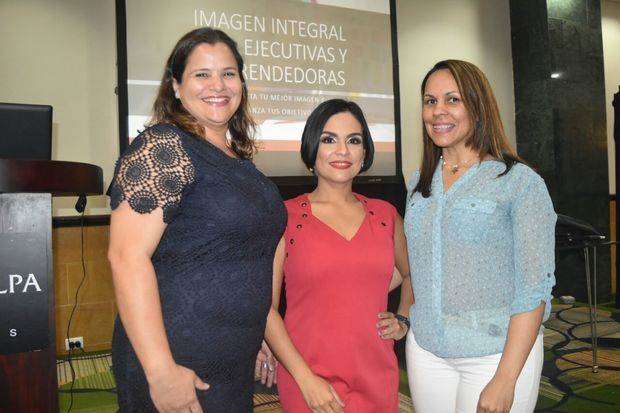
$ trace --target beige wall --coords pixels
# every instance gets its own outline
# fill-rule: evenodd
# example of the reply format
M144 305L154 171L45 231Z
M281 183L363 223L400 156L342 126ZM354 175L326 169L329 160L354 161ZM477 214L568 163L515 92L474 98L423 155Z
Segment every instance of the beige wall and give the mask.
M0 102L52 104L54 110L53 159L79 161L97 164L104 169L104 186L108 185L112 175L113 164L118 155L117 108L115 90L116 80L116 53L114 0L1 0L0 6ZM398 34L400 63L403 169L406 178L418 167L421 150L419 85L424 74L436 61L447 58L461 58L475 63L486 73L494 88L509 137L514 144L515 135L514 116L514 101L508 0L397 0ZM610 193L615 193L613 142L613 109L610 102L620 82L620 1L602 0L602 21L606 90L610 179ZM53 211L56 216L73 214L74 198L55 198ZM89 197L89 214L104 214L109 212L106 197Z
M116 57L114 0L0 0L0 101L50 104L54 106L54 159L89 162L103 166L106 187L111 177L113 164L118 154L117 109L114 89L116 82ZM514 101L508 0L397 0L403 143L403 170L407 179L418 166L421 149L421 132L419 85L425 72L438 60L449 58L465 59L477 64L488 76L494 88L509 136L514 144ZM85 234L87 281L80 294L80 306L70 335L84 335L87 350L109 348L114 314L114 301L109 268L105 255L108 233L108 227L87 227ZM73 305L75 291L82 277L79 228L54 229L54 253L58 347L61 353L68 315ZM620 81L620 3L603 0L602 4L606 83L609 103ZM71 215L75 199L55 200L55 215ZM95 214L108 212L105 197L91 197L89 213ZM613 162L612 113L609 105L608 120L610 147L610 162Z
M419 167L422 146L421 137L421 100L419 92L420 85L425 73L438 61L450 58L466 60L478 65L488 77L496 95L507 133L513 145L515 141L515 118L509 9L509 0L397 0L397 21L399 50L403 172L406 180Z
M116 53L114 0L2 0L0 4L0 48L3 63L0 67L0 101L50 104L54 106L54 159L80 161L98 164L104 169L104 186L111 180L113 164L118 154L117 107L114 89L116 82ZM509 137L514 142L514 101L508 0L397 0L400 67L403 155L403 170L407 178L418 165L421 147L420 101L418 91L423 75L436 61L447 58L466 59L476 64L486 73L494 88ZM54 212L56 216L73 214L74 198L57 198L54 202ZM109 212L106 197L90 197L88 214L104 214Z
M114 0L1 0L0 6L0 102L49 104L53 106L53 159L85 162L100 165L104 170L104 186L110 182L114 162L118 155L117 105L114 90L116 83L116 53ZM54 198L54 215L58 216L75 214L73 207L76 198ZM89 197L89 208L86 214L104 214L108 212L106 196Z
M615 194L616 189L615 172L615 150L613 137L614 117L614 112L612 104L614 94L618 93L620 84L620 1L603 0L601 4L604 63L607 116L608 161L609 163L609 186L610 194Z

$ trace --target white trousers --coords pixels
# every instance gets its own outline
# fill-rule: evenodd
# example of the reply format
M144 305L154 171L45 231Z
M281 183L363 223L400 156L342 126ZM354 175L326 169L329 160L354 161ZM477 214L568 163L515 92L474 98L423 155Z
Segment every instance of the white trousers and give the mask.
M416 413L475 413L480 393L495 374L501 357L501 353L487 356L471 358L440 358L425 350L419 346L410 330L407 336L406 349L406 356L409 385ZM543 335L539 334L517 381L511 413L530 413L534 411L537 400L543 361Z

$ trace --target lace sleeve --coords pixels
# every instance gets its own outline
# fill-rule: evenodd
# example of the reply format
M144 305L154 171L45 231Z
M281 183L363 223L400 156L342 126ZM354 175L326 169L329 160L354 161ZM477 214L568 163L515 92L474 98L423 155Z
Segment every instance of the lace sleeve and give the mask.
M181 139L174 130L161 124L146 130L135 139L117 163L113 182L110 190L111 208L116 209L123 201L127 201L132 209L141 214L149 213L158 208L162 209L164 213L164 222L169 223L175 216L181 200L184 189L193 182L195 174L193 164L182 146Z

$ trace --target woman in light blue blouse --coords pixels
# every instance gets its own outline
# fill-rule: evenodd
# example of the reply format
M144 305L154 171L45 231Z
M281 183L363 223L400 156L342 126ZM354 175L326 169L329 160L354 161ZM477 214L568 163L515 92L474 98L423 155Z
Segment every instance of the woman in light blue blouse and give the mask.
M508 144L494 95L484 74L471 63L455 60L438 62L429 72L422 83L424 152L421 170L415 173L410 184L405 223L411 272L416 301L410 310L411 328L407 342L407 366L416 413L469 412L532 412L536 403L543 359L542 322L549 316L551 289L554 284L554 232L556 217L547 189L542 179L518 157Z

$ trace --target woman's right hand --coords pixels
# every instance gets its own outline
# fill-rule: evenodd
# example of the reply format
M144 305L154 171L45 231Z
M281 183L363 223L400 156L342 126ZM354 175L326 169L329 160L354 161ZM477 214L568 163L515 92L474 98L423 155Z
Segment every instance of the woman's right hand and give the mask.
M312 374L299 385L304 398L313 413L343 413L344 404L335 390L326 380L316 375Z
M203 390L208 390L210 386L199 378L194 371L175 363L172 367L156 374L155 378L149 379L149 386L150 394L155 406L160 413L204 413L198 401L196 389Z

